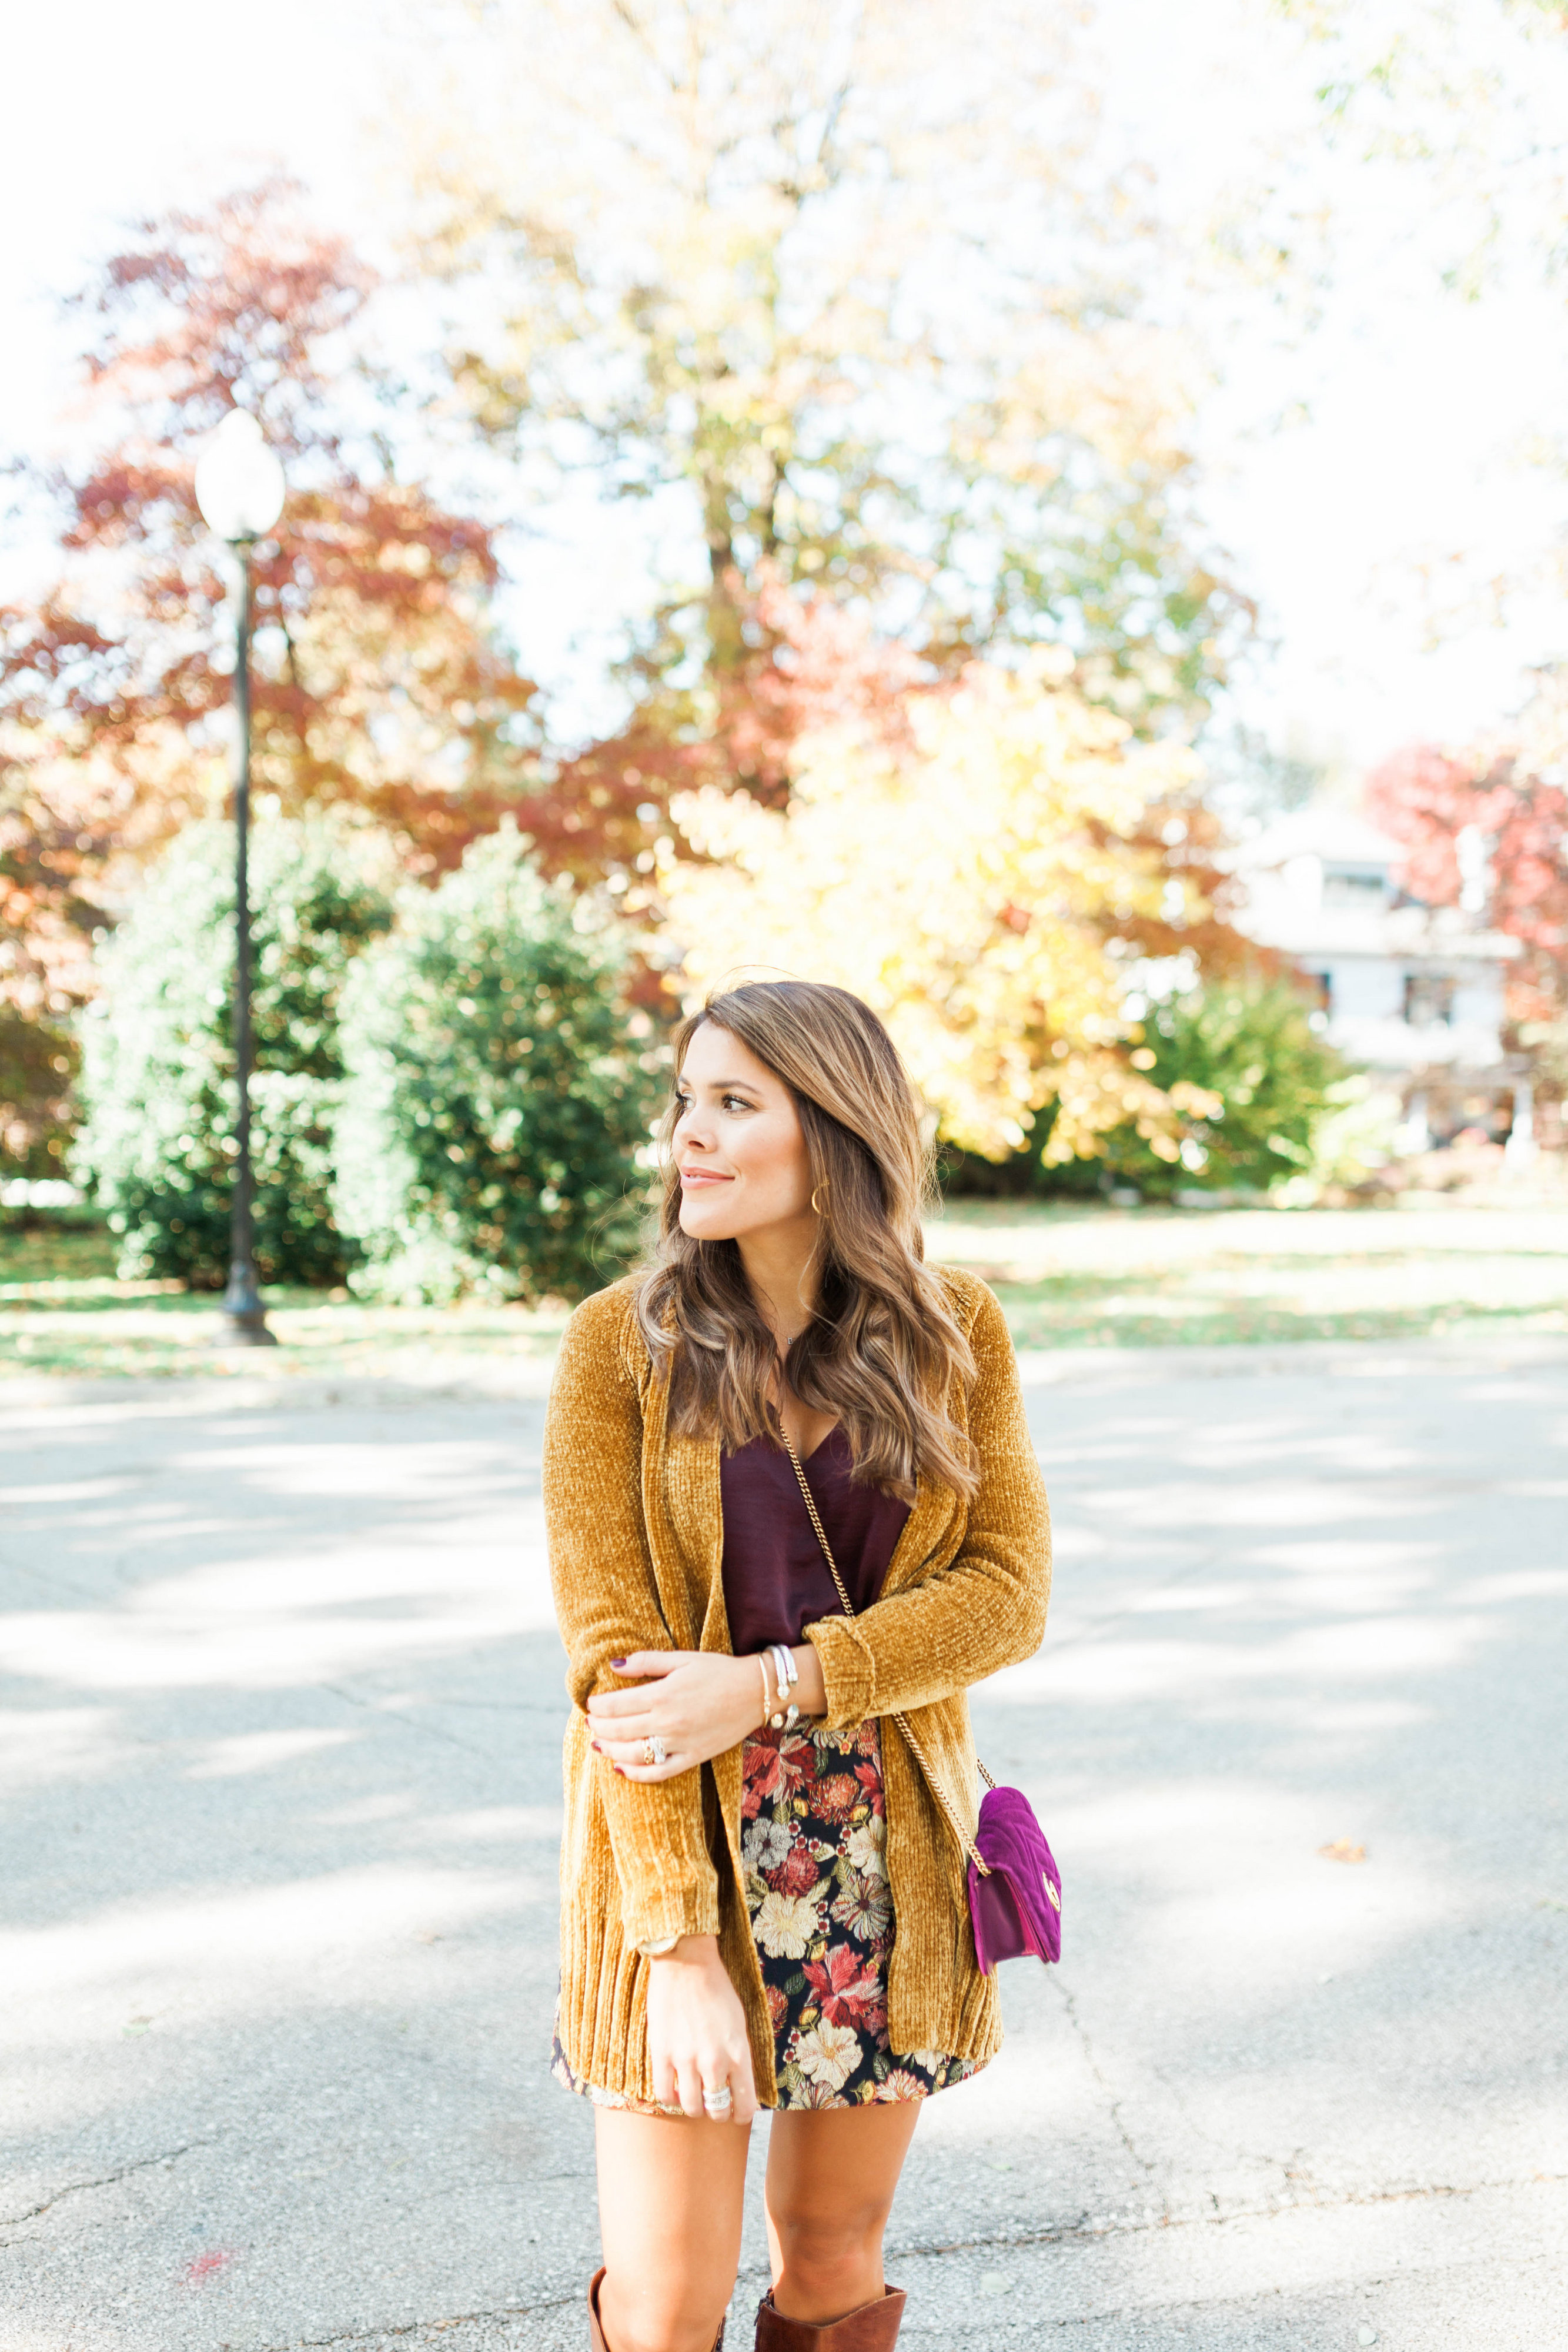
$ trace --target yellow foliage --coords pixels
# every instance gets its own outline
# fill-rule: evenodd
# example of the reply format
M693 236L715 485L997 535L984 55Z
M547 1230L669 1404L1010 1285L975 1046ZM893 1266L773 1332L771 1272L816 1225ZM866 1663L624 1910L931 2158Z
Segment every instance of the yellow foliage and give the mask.
M702 862L666 856L659 878L689 1003L741 971L766 966L852 988L883 1014L946 1139L996 1159L1022 1143L1029 1114L1057 1099L1049 1155L1055 1161L1092 1149L1097 1134L1131 1118L1145 1136L1167 1133L1176 1121L1166 1095L1127 1063L1121 982L1106 944L1118 926L1157 912L1165 880L1155 856L1126 842L1145 807L1183 785L1190 756L1175 746L1135 743L1126 724L1069 684L1066 662L1040 655L1018 672L976 663L952 688L905 697L906 731L838 725L798 746L793 800L782 813L711 788L678 797L673 812Z

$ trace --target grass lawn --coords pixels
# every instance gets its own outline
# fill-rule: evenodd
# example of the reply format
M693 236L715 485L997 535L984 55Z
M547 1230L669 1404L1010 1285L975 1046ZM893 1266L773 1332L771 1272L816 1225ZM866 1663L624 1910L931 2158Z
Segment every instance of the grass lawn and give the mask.
M1405 1207L1344 1211L1186 1211L957 1201L927 1229L931 1258L973 1267L998 1289L1020 1349L1416 1337L1482 1325L1568 1332L1568 1210L1542 1206L1458 1208L1429 1200ZM559 1339L566 1311L474 1304L446 1309L365 1307L344 1295L278 1288L268 1293L269 1321L282 1345L271 1350L214 1349L220 1330L215 1300L162 1282L118 1283L110 1237L96 1228L50 1226L27 1232L0 1226L0 1373L162 1375L240 1370L282 1380L305 1371L439 1377L460 1367L547 1366Z
M477 1359L550 1360L566 1318L566 1310L472 1304L444 1309L366 1307L343 1293L272 1286L267 1292L269 1324L280 1344L275 1349L235 1349L220 1346L223 1334L215 1295L188 1293L173 1281L116 1281L113 1237L98 1228L26 1231L0 1228L0 1372L147 1375L247 1371L276 1377L319 1371L417 1373Z
M1415 1337L1495 1322L1568 1332L1568 1212L1553 1208L1461 1208L1428 1200L1410 1206L1346 1211L1110 1211L956 1202L928 1231L931 1257L973 1267L998 1290L1019 1348L1163 1345Z

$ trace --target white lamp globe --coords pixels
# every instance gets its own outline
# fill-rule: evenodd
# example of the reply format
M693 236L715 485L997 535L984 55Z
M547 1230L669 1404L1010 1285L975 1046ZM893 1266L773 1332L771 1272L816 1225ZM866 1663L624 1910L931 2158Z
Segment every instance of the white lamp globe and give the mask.
M282 467L264 440L259 424L251 414L235 408L225 417L195 467L195 496L204 520L216 535L230 541L256 538L270 530L281 513L286 485Z

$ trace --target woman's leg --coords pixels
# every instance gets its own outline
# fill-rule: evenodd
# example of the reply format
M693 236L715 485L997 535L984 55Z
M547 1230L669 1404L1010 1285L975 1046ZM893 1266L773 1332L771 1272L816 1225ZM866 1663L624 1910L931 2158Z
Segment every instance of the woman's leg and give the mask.
M739 2254L748 2132L736 2124L653 2116L630 2110L600 2107L595 2110L597 2173L601 2240L606 2273L599 2296L600 2318L611 2352L711 2352L734 2286Z
M786 2317L815 2325L825 2325L883 2295L884 2285L882 2257L883 2233L922 2101L909 2100L861 2107L786 2111L773 2116L765 2185L775 2307Z

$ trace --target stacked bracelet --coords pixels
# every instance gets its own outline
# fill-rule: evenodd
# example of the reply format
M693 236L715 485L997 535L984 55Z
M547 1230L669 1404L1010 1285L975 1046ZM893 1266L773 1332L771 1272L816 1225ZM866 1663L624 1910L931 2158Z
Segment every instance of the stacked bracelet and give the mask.
M775 1710L767 1718L774 1729L791 1728L800 1719L800 1707L787 1694L799 1682L799 1672L790 1651L785 1644L778 1643L769 1646L768 1656L772 1662L777 1687L777 1696L773 1703ZM765 1692L767 1687L767 1671L764 1667Z

